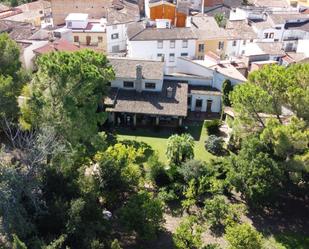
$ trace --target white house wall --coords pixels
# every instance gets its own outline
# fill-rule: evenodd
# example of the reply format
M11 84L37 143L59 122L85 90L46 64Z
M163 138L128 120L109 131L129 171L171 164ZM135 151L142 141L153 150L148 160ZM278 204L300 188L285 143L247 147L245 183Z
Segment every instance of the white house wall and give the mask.
M187 53L189 58L193 58L195 54L195 40L188 40L188 44L187 48L182 48L182 40L175 40L175 48L170 48L170 40L163 40L163 48L157 48L157 39L153 41L128 41L128 57L135 58L154 60L158 60L162 59L157 55L160 54L164 55L165 67L165 73L170 73L174 72L177 64L178 59L181 55L181 53ZM174 53L175 57L173 62L170 61L170 54Z
M218 90L222 91L222 87L223 83L226 79L230 80L232 85L234 86L241 83L241 81L230 77L222 74L218 72L214 72L213 83L213 87L217 88Z
M24 63L25 68L28 70L33 70L34 68L34 60L36 56L33 51L38 48L45 46L48 42L49 41L32 41L32 44L24 49L22 56L22 59Z
M211 95L206 95L192 94L191 97L191 104L190 109L191 111L195 111L195 106L197 98L198 99L202 100L202 105L201 110L202 112L206 112L207 108L207 100L212 100L211 112L218 113L220 112L221 108L221 96Z
M191 61L192 60L187 60L184 58L179 58L177 62L177 69L176 67L177 72L182 73L196 75L207 78L212 78L213 76L213 70L209 69Z
M236 44L234 47L233 44L234 40L229 40L227 41L226 54L227 55L230 57L236 56L240 56L244 53L246 53L247 45L248 44L249 44L256 41L257 40L252 40L248 39L250 40L240 40L236 40ZM244 42L244 41L245 41L245 45Z
M119 51L125 51L127 46L127 41L126 24L119 24L115 25L108 25L106 29L107 37L107 49L108 53L112 53L113 51L113 47L115 46L119 46ZM114 34L118 34L118 38L116 39L112 39L112 35Z
M117 78L111 82L111 87L114 87L122 89L130 90L134 90L136 89L135 82L136 79L134 78ZM163 81L161 80L150 79L148 80L143 80L142 83L142 90L145 91L150 91L157 92L162 91L162 89ZM132 88L127 88L123 87L123 82L125 81L133 81L134 83L134 87ZM156 88L154 89L147 89L146 90L145 85L146 81L148 83L154 83L156 84Z

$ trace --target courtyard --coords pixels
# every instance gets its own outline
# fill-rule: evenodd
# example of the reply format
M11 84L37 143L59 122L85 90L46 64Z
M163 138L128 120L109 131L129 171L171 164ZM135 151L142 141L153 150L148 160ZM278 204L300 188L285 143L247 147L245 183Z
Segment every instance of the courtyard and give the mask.
M167 162L167 159L165 153L167 146L167 139L172 135L177 133L176 128L160 127L156 131L153 127L145 128L138 128L134 130L130 128L125 128L121 127L119 128L115 128L115 134L117 134L117 141L132 140L138 142L145 143L158 153L159 159L163 162ZM194 150L195 159L204 161L208 161L215 158L215 156L206 151L204 144L206 139L208 135L206 130L203 126L203 121L197 122L192 122L188 125L184 132L191 134L194 139L195 143Z

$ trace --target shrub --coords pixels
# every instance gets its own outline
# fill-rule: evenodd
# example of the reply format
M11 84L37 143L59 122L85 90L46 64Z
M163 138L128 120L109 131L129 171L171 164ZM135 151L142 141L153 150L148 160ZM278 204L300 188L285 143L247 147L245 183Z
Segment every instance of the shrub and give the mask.
M203 175L205 173L206 169L204 162L192 159L181 164L177 169L178 173L182 176L185 182L189 182L192 179L196 179Z
M178 199L179 198L177 194L175 193L173 189L169 189L165 187L164 187L160 189L158 195L158 199L165 203L171 202Z
M147 168L148 172L147 173L147 177L152 181L158 186L164 186L169 184L170 182L170 180L166 170L165 169L165 165L161 162L160 162L157 154L154 154L148 159L147 164Z
M215 120L211 120L205 121L204 126L207 130L209 135L210 134L218 134L219 132L219 128L222 124L222 121L218 119L213 119Z
M223 143L224 143L223 139L214 135L210 135L206 141L205 142L205 146L206 150L213 154L218 155L222 153L223 151Z
M263 243L261 233L257 232L255 228L248 224L243 224L239 225L240 224L233 226L227 228L226 234L226 238L230 245L229 249L261 249Z

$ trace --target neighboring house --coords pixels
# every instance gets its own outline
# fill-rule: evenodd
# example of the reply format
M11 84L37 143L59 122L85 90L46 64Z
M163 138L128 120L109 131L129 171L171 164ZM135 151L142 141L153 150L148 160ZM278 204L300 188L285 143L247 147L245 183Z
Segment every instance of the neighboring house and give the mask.
M39 27L43 27L51 26L53 25L51 13L51 3L48 1L40 0L38 1L32 2L20 5L15 8L14 7L10 13L12 14L7 17L2 18L6 20L7 20L32 23L31 24L34 26Z
M146 2L146 16L150 18L150 19L154 21L158 19L167 19L171 20L171 24L177 27L185 27L186 21L186 19L188 15L190 2L184 1L185 0L179 1L177 1L177 5L168 1L162 0L164 1L160 1Z
M194 58L196 49L196 43L197 37L191 28L168 28L169 20L166 20L166 25L162 25L161 28L147 26L142 22L130 24L128 26L128 57L155 60L161 60L165 62L165 72L172 72L174 68L176 68L178 57L185 57Z
M305 9L309 8L309 0L286 0L291 4L289 5L296 6L301 9Z
M253 31L252 27L248 24L247 20L238 20L236 21L228 21L226 26L226 30L228 37L228 39L226 47L226 55L230 57L236 57L241 56L245 54L247 49L247 45L256 41L257 37L256 33Z
M111 82L111 89L108 96L104 101L105 110L109 113L109 121L118 124L124 124L129 126L142 125L149 125L154 124L159 125L164 123L173 126L182 125L182 121L187 115L187 108L188 86L186 83L164 81L163 72L164 62L144 60L138 60L123 58L120 59L110 58L110 62L114 69L116 76L115 80Z
M204 16L206 15L198 14L200 15L193 16L191 20L191 27L194 29L197 36L196 53L196 58L203 59L205 55L210 51L218 55L224 55L227 44L227 37L228 39L227 33L224 28L220 28L214 18L215 17Z
M88 14L82 13L71 13L65 18L66 24L66 28L72 30L73 42L77 45L94 48L94 49L99 50L105 52L107 48L106 27L106 19L93 20L89 20Z
M137 5L130 4L126 4L126 7L120 10L113 8L108 9L107 14L107 24L106 28L107 46L107 51L109 54L113 53L126 52L127 46L127 28L128 24L138 21L140 19L138 10Z
M43 46L35 49L33 51L37 56L53 52L72 52L80 50L80 47L77 46L71 43L64 39L60 39L52 42L49 42Z
M86 13L88 14L90 19L99 19L106 16L106 10L110 7L112 6L112 0L57 0L50 0L51 2L51 6L53 18L54 25L62 25L65 23L65 19L70 13L74 13L79 12Z

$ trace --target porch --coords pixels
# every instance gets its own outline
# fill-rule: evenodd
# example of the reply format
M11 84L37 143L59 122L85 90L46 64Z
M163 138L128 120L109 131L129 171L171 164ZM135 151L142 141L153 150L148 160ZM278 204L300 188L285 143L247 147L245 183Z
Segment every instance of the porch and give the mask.
M118 112L110 112L109 115L109 122L119 127L174 127L180 127L183 125L183 121L184 117L176 116L153 115L143 114L132 113Z

